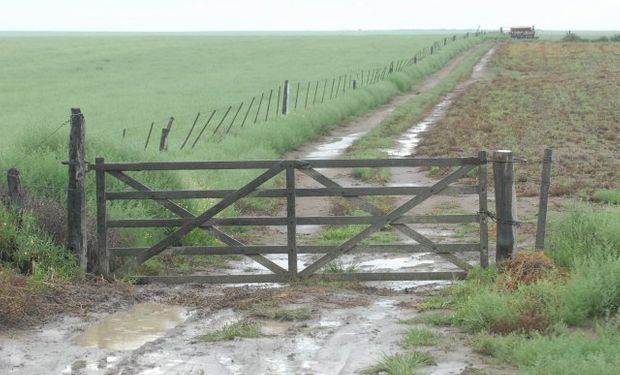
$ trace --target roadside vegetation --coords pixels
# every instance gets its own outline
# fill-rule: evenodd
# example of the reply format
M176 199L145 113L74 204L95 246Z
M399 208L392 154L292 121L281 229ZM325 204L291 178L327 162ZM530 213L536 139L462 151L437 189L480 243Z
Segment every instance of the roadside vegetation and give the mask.
M479 150L511 149L517 157L533 161L529 163L518 163L515 167L518 193L522 195L535 195L538 190L541 160L544 148L552 148L554 152L552 195L577 195L591 197L595 191L603 189L617 190L620 186L620 161L617 156L620 130L620 97L617 89L620 82L620 67L615 58L620 52L620 43L580 43L546 42L522 43L516 42L500 45L493 61L491 78L473 84L448 111L444 119L428 130L417 150L418 154L432 156L458 156L475 153Z
M523 251L516 253L511 260L485 270L478 268L472 271L465 282L430 292L419 306L420 315L401 323L415 325L403 333L401 346L408 351L387 357L379 362L388 374L416 373L386 369L387 359L402 359L424 346L433 343L433 333L420 325L459 327L469 334L470 345L480 354L492 357L489 361L510 364L525 374L612 374L620 365L620 324L619 320L620 294L620 208L612 206L598 206L578 205L552 222L549 246L545 252Z

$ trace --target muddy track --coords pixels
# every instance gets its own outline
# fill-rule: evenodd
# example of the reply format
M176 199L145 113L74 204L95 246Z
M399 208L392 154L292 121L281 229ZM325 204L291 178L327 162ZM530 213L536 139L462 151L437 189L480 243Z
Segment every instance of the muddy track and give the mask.
M402 331L407 328L398 321L417 316L416 306L424 292L437 287L437 283L390 284L383 283L380 287L394 287L390 291L371 287L348 289L316 287L259 289L248 287L230 289L223 286L186 285L174 287L148 286L136 288L133 296L121 301L111 294L101 311L94 308L88 317L66 317L29 330L0 334L0 373L15 374L310 374L354 374L377 361L383 354L401 351L398 345ZM396 97L370 114L352 120L332 133L284 156L291 159L336 158L355 139L365 134L387 117L394 109L438 84L473 51L469 51L456 58L445 67L426 80L413 92ZM422 370L432 374L468 374L471 368L493 374L513 374L513 370L487 364L467 346L465 336L451 328L436 329L437 344L427 350L435 357L437 364ZM228 324L246 319L258 323L262 337L210 343L191 343L194 337L216 331ZM362 259L358 266L368 270L384 267L394 270L407 266L416 269L437 267L436 260L411 257L397 259ZM279 309L306 309L310 315L301 321L284 322L256 316L254 307L276 303ZM120 325L108 312L120 310L124 319L136 319L131 328L132 340L126 338L122 344L135 340L135 347L128 350L112 345L109 331ZM327 214L332 208L328 200L298 200L298 215L311 216ZM424 172L412 169L392 174L392 183L426 183L427 178ZM349 170L322 171L344 185L357 185ZM137 302L149 302L187 306L182 310L144 306L123 312L129 304ZM282 233L256 233L256 240L266 236L270 241ZM308 228L306 235L311 238L321 228ZM427 209L433 210L438 202L429 202ZM238 270L256 265L240 263ZM98 326L92 322L106 317ZM485 74L482 66L474 75L479 74ZM311 183L300 177L299 184ZM242 307L249 298L251 307ZM83 338L86 332L94 337Z
M452 71L475 52L474 48L455 58L440 70L429 77L411 92L395 97L386 104L366 115L347 122L329 134L305 145L301 148L284 155L284 159L299 159L303 160L339 158L354 141L362 137L390 116L395 109L418 96L431 90L449 76ZM409 130L395 141L395 147L385 151L393 158L415 156L415 148L423 131L442 118L450 106L471 84L485 77L488 63L496 50L492 47L474 66L471 76L458 84L454 91L446 95L419 123L413 124ZM433 254L415 254L411 256L380 256L383 261L372 254L346 255L339 258L339 262L354 265L362 271L388 271L397 269L401 271L459 271L458 267ZM339 200L322 197L301 197L296 199L296 213L298 217L332 216L339 211ZM448 197L442 196L433 196L416 208L416 212L428 214L438 207L452 206L456 209L475 214L478 210L477 196ZM415 168L391 168L391 179L388 184L394 186L428 186L438 181L429 178L426 171ZM286 244L286 227L264 227L259 230L246 234L245 240L255 245ZM376 183L362 182L353 177L351 169L341 168L321 169L319 172L345 187L379 185ZM439 240L459 242L448 235L454 226L423 225L415 228L421 233L433 240ZM324 229L317 225L309 225L297 227L298 245L312 244ZM296 187L315 188L324 187L309 177L297 172ZM257 272L268 272L268 270L254 264L248 259L234 265L235 270L251 269ZM298 268L303 269L317 257L311 254L299 254L298 259ZM271 260L287 268L287 254L266 256ZM414 286L420 283L404 283L390 283L392 287L398 285L400 289ZM402 196L394 204L401 204L412 197ZM402 243L413 243L413 241L399 234ZM275 216L287 216L283 206ZM475 261L477 254L467 254L468 260ZM370 283L379 286L386 283Z

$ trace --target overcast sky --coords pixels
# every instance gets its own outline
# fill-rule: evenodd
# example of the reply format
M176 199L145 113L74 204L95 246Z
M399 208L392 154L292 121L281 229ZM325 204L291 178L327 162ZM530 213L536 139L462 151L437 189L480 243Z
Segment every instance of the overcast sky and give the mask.
M620 30L620 0L563 1L559 0L472 0L465 1L447 0L303 0L0 0L0 30L7 31L223 31L246 30L359 30L430 29L471 29L480 26L485 29L495 29L501 26L536 25L538 29L555 30Z

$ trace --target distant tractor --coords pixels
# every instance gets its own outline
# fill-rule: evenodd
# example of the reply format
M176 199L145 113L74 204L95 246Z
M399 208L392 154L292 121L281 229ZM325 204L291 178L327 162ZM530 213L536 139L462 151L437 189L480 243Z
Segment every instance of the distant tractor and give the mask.
M532 27L511 27L510 30L510 34L511 38L522 39L534 39L536 38L535 34L535 30L534 26L530 26Z

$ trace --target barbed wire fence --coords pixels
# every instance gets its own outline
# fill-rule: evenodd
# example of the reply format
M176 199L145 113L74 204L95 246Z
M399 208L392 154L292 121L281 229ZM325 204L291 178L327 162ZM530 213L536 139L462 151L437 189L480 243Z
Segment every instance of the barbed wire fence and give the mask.
M239 130L261 122L266 122L296 112L304 111L342 97L348 93L384 81L392 75L403 71L409 67L418 64L428 56L436 54L449 44L463 39L485 35L485 30L442 38L434 42L429 46L420 49L412 56L398 60L393 60L382 66L366 69L357 69L334 77L307 81L294 81L284 80L283 84L270 88L239 103L213 109L206 113L197 112L187 134L181 137L182 141L178 147L180 150L193 149L201 142L218 143L234 130ZM122 129L121 139L125 139L129 131L145 134L144 151L152 147L152 139L158 137L153 132L155 124L160 121L152 121L148 127L127 127ZM174 124L175 117L166 118L167 125L161 129L159 151L168 151L168 140Z

